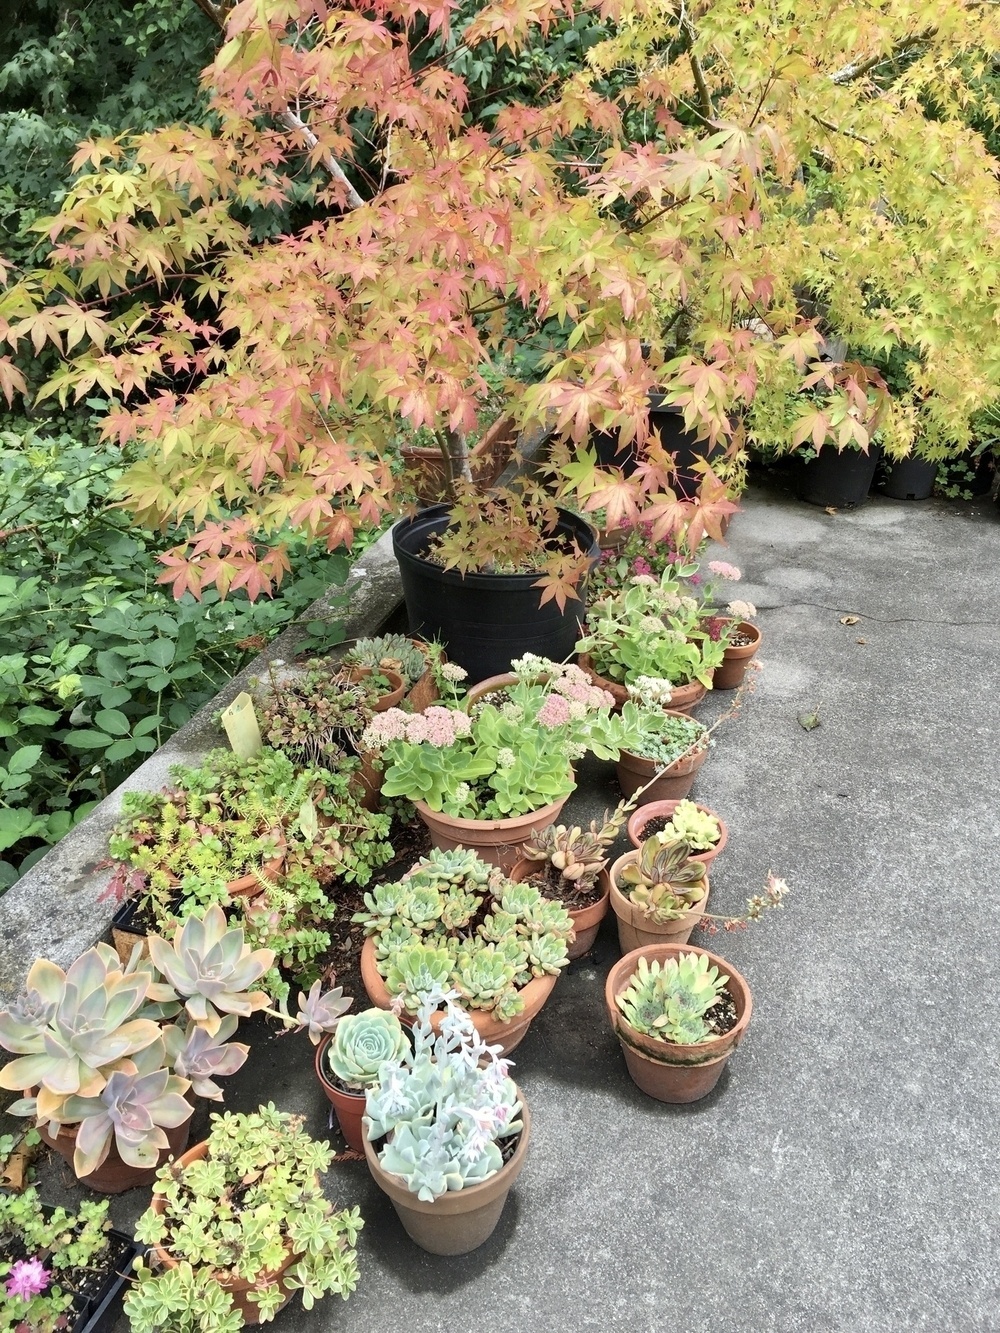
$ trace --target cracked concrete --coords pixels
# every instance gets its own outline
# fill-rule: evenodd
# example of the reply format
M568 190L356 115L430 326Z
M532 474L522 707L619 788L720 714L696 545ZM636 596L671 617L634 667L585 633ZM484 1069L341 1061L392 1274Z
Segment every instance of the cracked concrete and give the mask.
M711 875L715 911L737 910L771 867L794 885L788 906L745 934L715 936L710 943L748 978L755 996L754 1022L716 1091L700 1105L672 1108L648 1100L632 1085L603 1014L602 980L618 952L613 925L607 922L591 955L570 967L516 1055L516 1074L532 1107L534 1134L525 1169L494 1237L474 1255L435 1259L412 1246L361 1163L342 1161L330 1171L330 1196L362 1207L361 1284L348 1306L325 1301L306 1314L295 1304L275 1325L295 1332L498 1333L502 1330L722 1333L991 1333L1000 1328L1000 1268L995 1239L1000 1183L995 1170L1000 919L996 874L998 608L993 583L1000 529L993 507L873 500L859 512L831 516L757 485L731 527L728 557L745 570L740 595L760 604L765 671L741 718L724 725L693 792L730 824L730 842ZM327 1135L327 1110L304 1038L273 1038L257 1028L249 1066L227 1084L227 1106L248 1110L264 1099L304 1114L313 1133ZM613 768L588 761L566 815L586 820L617 798ZM113 1214L127 1224L146 1203L140 1190L112 1201ZM41 1168L47 1196L62 1198L62 1167ZM822 725L806 733L796 718L818 706ZM704 715L710 720L724 704L710 697Z

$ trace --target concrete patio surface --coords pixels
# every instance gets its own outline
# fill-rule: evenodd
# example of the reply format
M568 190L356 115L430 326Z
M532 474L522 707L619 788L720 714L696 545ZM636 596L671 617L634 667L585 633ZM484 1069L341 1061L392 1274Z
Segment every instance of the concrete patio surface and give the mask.
M982 1333L1000 1329L998 996L1000 992L1000 897L996 882L1000 725L1000 607L995 589L1000 520L994 507L872 499L860 512L831 514L800 504L773 482L755 485L731 528L728 557L745 571L737 593L759 607L765 670L740 719L725 724L691 794L727 819L731 839L711 874L714 911L737 911L771 868L793 885L787 905L744 933L694 937L731 960L752 985L755 1009L749 1032L714 1093L702 1103L677 1109L650 1101L632 1083L603 1011L603 980L619 949L610 917L591 955L570 967L515 1056L517 1078L533 1110L533 1135L527 1163L492 1240L462 1259L433 1258L413 1246L361 1162L335 1163L328 1178L330 1197L363 1210L359 1288L348 1304L328 1299L306 1314L297 1300L273 1326L296 1333L552 1333L618 1330L712 1333ZM226 1084L226 1107L248 1111L264 1100L305 1115L311 1132L327 1138L327 1103L312 1073L312 1050L304 1036L273 1038L259 1027L248 1066ZM579 823L618 798L613 767L588 762L566 813ZM46 1198L79 1197L60 1163L39 1169ZM144 1190L112 1200L113 1217L128 1226L147 1203ZM806 732L797 718L816 709L821 725ZM709 697L702 716L713 719L725 700Z

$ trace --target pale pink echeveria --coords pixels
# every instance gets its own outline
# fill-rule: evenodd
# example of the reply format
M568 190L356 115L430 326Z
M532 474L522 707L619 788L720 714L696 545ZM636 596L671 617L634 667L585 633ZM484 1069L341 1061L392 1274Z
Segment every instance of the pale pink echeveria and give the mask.
M99 1098L69 1097L64 1106L65 1122L78 1124L73 1164L77 1177L82 1179L97 1169L106 1159L113 1140L122 1161L141 1170L156 1167L161 1150L170 1146L164 1130L181 1126L193 1113L193 1106L183 1095L189 1087L189 1082L162 1068L146 1074L134 1074L119 1070L112 1073Z
M229 1041L236 1032L239 1020L235 1015L227 1015L213 1035L201 1026L193 1025L185 1032L178 1028L172 1030L179 1035L180 1046L172 1060L174 1071L179 1077L189 1080L194 1094L211 1100L222 1101L223 1091L213 1079L234 1074L243 1066L249 1054L249 1045Z
M317 980L312 985L307 995L299 992L297 1021L300 1027L307 1028L309 1038L313 1045L317 1045L324 1034L334 1032L339 1020L348 1009L353 1002L353 997L345 996L342 987L334 987L324 993L321 988L321 983Z

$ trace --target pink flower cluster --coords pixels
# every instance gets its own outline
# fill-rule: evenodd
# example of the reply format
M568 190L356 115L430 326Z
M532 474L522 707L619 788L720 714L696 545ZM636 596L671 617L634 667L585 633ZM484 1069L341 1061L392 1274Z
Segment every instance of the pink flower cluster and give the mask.
M635 575L648 575L652 574L652 566L644 557L640 556L635 558L632 564L632 573Z
M607 691L592 684L589 677L581 668L574 665L563 666L560 676L553 681L552 689L569 700L584 704L588 711L615 705L613 696Z
M39 1259L34 1258L27 1260L19 1260L13 1263L6 1284L7 1297L19 1297L24 1300L29 1300L47 1289L50 1283L50 1275Z
M537 720L540 725L550 729L555 729L568 723L572 718L570 701L561 694L551 693L546 698L537 715Z
M439 748L446 748L471 733L471 721L466 713L436 705L419 714L408 714L399 709L392 708L374 716L362 735L361 744L364 749L380 751L392 742L402 740L412 744L427 743Z
M741 578L741 570L725 561L709 561L708 567L710 571L719 577L731 581L739 581Z

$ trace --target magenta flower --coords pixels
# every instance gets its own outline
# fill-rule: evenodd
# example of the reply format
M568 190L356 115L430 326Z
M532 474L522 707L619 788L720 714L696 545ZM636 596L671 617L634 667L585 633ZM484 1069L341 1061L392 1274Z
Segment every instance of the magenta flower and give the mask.
M633 574L638 575L648 575L652 573L652 567L644 557L640 556L635 558L632 565Z
M46 1290L50 1283L50 1275L38 1258L27 1260L18 1260L11 1266L10 1273L6 1283L6 1290L8 1297L19 1297L26 1301Z

